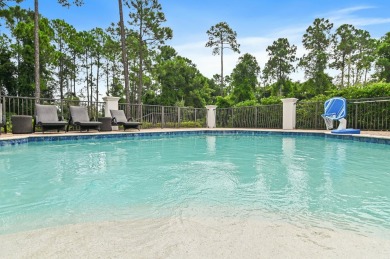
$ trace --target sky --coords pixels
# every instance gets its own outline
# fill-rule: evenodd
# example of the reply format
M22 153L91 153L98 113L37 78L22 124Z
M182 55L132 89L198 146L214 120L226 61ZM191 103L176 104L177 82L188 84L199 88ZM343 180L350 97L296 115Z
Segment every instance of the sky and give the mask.
M306 30L313 22L315 18L327 18L334 24L334 28L346 23L353 25L357 28L366 30L375 38L380 38L390 31L390 0L252 0L159 0L167 20L164 24L173 30L173 39L165 43L175 48L178 54L192 60L202 74L210 78L215 74L220 74L220 56L212 56L212 49L205 47L208 37L206 32L212 26L220 22L226 22L237 34L237 41L240 45L240 54L227 50L224 54L224 75L230 74L237 63L239 57L246 53L255 56L261 68L263 68L268 59L266 48L279 38L287 38L290 43L297 46L297 56L301 57L304 53L302 45L302 37ZM61 7L56 0L39 0L40 13L50 19L63 19L74 26L78 30L89 30L96 27L107 28L111 23L119 21L118 0L84 0L84 5L80 7L72 6L68 8ZM303 71L298 71L290 76L295 80L304 80ZM27 0L22 6L33 9L34 0ZM129 10L124 7L124 17L128 17Z

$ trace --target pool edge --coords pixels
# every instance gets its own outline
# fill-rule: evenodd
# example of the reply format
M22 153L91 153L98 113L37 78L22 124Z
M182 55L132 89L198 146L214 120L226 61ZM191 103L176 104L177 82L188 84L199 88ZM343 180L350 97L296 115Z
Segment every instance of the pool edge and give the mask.
M209 129L193 129L183 130L167 129L160 131L149 131L129 132L85 133L77 134L73 133L69 134L50 134L15 136L8 139L0 139L0 146L12 146L37 142L47 142L65 140L105 139L114 138L130 138L152 136L162 137L167 136L200 135L208 134L215 135L237 135L241 134L257 136L258 135L271 135L294 136L312 136L323 137L326 139L337 139L371 143L390 145L390 137L382 136L376 136L360 134L361 135L337 134L331 134L330 132L308 131L298 131L300 130L293 131L279 130L271 129L273 130L245 129Z

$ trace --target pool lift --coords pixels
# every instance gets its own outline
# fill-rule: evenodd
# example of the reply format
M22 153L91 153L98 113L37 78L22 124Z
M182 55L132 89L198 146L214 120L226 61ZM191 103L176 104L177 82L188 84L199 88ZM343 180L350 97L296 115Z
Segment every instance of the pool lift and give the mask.
M324 114L321 115L326 123L327 130L332 130L331 133L338 134L360 134L360 129L347 128L347 121L345 118L347 114L347 103L345 98L341 97L335 97L328 100L324 103ZM339 121L339 125L337 129L333 130L333 121Z

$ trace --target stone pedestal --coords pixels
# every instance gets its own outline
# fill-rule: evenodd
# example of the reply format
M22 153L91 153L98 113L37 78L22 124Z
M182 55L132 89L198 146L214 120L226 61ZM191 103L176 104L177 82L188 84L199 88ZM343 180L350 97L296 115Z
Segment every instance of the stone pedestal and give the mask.
M286 99L281 99L283 103L283 129L286 130L290 130L295 129L296 125L296 102L299 100L296 98L284 98Z
M111 110L118 110L119 105L118 104L120 98L119 97L115 97L108 96L104 97L103 98L103 99L105 103L105 117L111 117L110 109ZM118 126L112 126L112 130L118 130Z
M208 129L209 128L216 128L216 110L217 106L215 105L208 105L204 107L208 108L207 109L207 118L206 120Z

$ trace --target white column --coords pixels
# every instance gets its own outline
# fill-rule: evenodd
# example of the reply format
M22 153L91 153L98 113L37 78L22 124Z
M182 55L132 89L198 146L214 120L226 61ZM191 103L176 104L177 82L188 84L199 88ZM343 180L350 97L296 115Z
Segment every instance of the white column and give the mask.
M207 108L207 127L210 128L216 128L216 110L217 106L215 105L208 105L204 106Z
M111 117L110 109L111 110L118 110L119 105L118 104L120 98L119 97L115 97L107 96L105 97L103 97L103 99L105 102L105 116L107 117ZM118 130L118 126L112 126L112 130Z
M284 98L286 99L281 99L283 103L283 129L288 130L290 130L295 129L296 123L296 102L299 100L296 98Z

